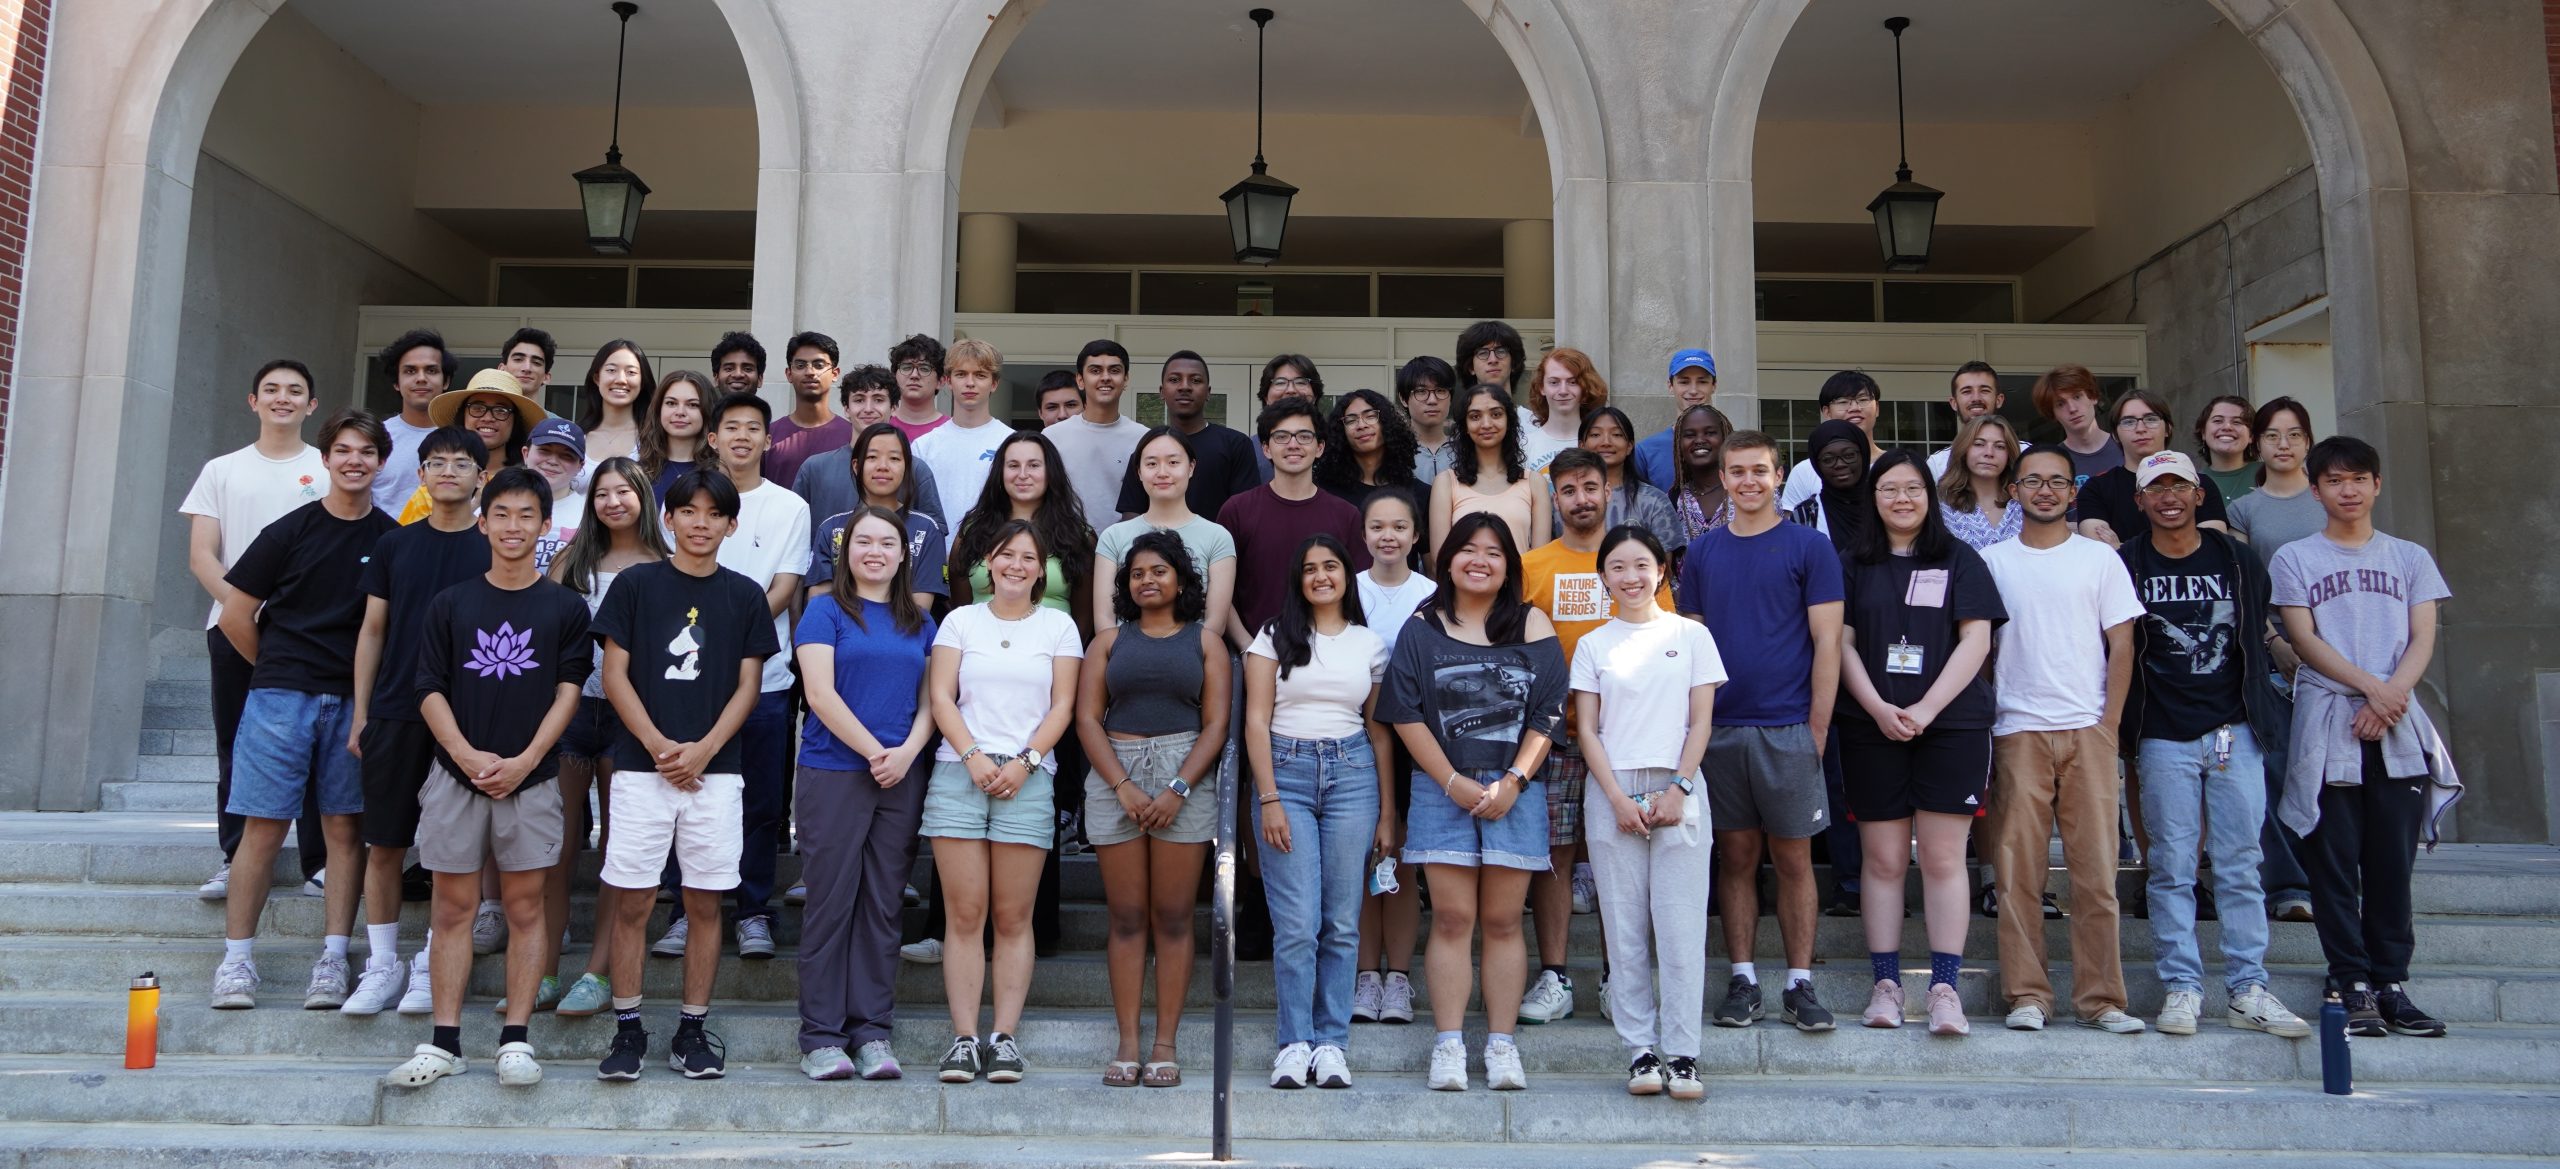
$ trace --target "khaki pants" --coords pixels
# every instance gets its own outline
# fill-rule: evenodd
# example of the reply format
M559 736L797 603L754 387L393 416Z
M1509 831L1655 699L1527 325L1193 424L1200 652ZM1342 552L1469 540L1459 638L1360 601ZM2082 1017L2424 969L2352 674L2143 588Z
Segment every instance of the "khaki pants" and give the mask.
M2041 895L2046 885L2050 838L2058 822L2070 884L2070 939L2074 969L2074 1013L2084 1020L2127 1005L2121 960L2117 896L2119 776L2113 732L2095 726L2073 731L2015 733L1996 737L1987 829L1991 840L1990 858L2000 887L1998 945L2003 992L2011 1008L2030 1001L2052 1014L2055 997L2048 972Z

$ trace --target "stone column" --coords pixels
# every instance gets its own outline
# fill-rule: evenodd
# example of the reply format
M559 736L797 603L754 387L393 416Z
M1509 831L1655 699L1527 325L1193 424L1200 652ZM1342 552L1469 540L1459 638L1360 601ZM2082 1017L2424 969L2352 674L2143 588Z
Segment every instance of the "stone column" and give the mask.
M1503 278L1503 316L1508 319L1551 319L1555 313L1554 232L1552 219L1515 220L1504 225L1502 236Z
M956 311L967 313L1010 313L1016 310L1015 287L1018 223L1012 216L992 213L962 214L958 226L958 267Z

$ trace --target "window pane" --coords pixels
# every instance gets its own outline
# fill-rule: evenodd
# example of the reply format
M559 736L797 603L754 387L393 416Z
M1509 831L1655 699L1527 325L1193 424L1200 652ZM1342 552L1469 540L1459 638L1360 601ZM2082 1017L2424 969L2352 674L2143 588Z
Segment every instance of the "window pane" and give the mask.
M748 310L752 302L752 268L688 267L641 267L638 272L637 307L647 309L691 309Z
M1916 281L1888 280L1882 285L1885 322L1931 323L2015 323L2016 318L2011 284L1999 282Z
M1126 314L1130 307L1130 280L1127 272L1018 271L1015 278L1016 312L1040 314Z
M1763 280L1756 282L1757 319L1771 321L1806 321L1871 322L1875 319L1873 283L1868 281Z
M1481 319L1502 317L1502 277L1495 275L1380 274L1379 279L1379 314L1390 317L1427 317Z
M515 307L616 308L627 307L629 268L617 266L529 265L501 265L498 274L496 304Z
M1180 273L1142 273L1140 280L1139 313L1147 315L1167 315L1339 317L1369 316L1367 276L1359 275Z

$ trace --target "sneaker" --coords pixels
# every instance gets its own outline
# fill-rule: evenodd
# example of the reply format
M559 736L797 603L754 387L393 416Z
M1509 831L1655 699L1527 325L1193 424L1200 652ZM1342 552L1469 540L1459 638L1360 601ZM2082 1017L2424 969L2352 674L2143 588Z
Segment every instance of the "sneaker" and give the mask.
M2042 916L2044 920L2062 920L2066 916L2064 912L2059 906L2053 894L2048 892L2042 895L2041 900Z
M1697 1075L1695 1058L1686 1056L1675 1056L1669 1062L1666 1077L1668 1093L1675 1100L1699 1100L1706 1094L1704 1084Z
M385 964L376 965L369 963L359 977L353 993L347 997L340 1009L341 1013L351 1016L372 1016L392 1007L399 1001L405 992L408 966L391 954Z
M769 960L775 956L776 948L772 935L770 920L763 916L743 918L736 925L738 957L747 960Z
M300 886L300 894L307 897L320 898L325 898L325 873L311 876Z
M1665 1088L1664 1068L1660 1060L1651 1050L1640 1052L1631 1062L1628 1072L1627 1091L1631 1096L1650 1096L1660 1094Z
M1541 1024L1569 1018L1574 1011L1571 979L1549 971L1541 971L1519 1008L1518 1017L1524 1023Z
M940 939L928 938L923 940L900 947L900 956L906 961L920 964L939 965L943 960L943 948Z
M807 886L805 882L798 882L788 888L783 895L783 903L787 906L805 906L807 899Z
M991 1083L1017 1083L1024 1077L1026 1066L1015 1037L1007 1033L994 1032L985 1046L984 1062L986 1078Z
M303 1006L305 1010L328 1010L340 1008L349 998L349 967L346 958L324 951L313 964Z
M2446 1024L2428 1014L2414 1004L2400 984L2392 983L2384 986L2378 993L2377 1009L2389 1030L2403 1035L2441 1039L2447 1032Z
M197 888L197 894L201 899L209 901L221 901L227 898L230 876L230 865L227 861L220 865L212 877Z
M1413 988L1408 975L1400 971L1389 971L1383 978L1378 1021L1385 1024L1411 1024L1414 1019Z
M664 958L679 958L684 955L689 941L689 919L680 912L675 914L669 927L659 940L651 946L650 953L654 956Z
M1936 983L1931 985L1926 995L1928 1030L1931 1035L1959 1037L1969 1035L1969 1022L1965 1016L1957 990L1952 984Z
M2201 1010L2202 996L2198 990L2169 990L2154 1025L2161 1033L2171 1035L2194 1035L2198 1028L2198 1016ZM2234 995L2232 1016L2235 1026L2240 1026L2239 995Z
M2005 1025L2009 1030L2026 1031L2041 1031L2045 1029L2048 1017L2045 1008L2033 1002L2020 1002L2009 1011L2005 1019Z
M2271 920L2284 922L2311 923L2316 921L2312 905L2307 899L2290 898L2274 903L2270 913Z
M215 975L210 1001L211 1008L221 1010L254 1009L255 995L261 981L253 960L245 958L227 959L219 965Z
M902 1079L903 1072L893 1053L891 1045L887 1040L873 1040L860 1045L855 1054L856 1073L864 1080L884 1081Z
M1488 1044L1483 1053L1488 1088L1497 1091L1525 1089L1527 1085L1519 1047L1516 1043L1499 1047Z
M1346 1089L1352 1086L1346 1055L1342 1048L1328 1044L1314 1048L1312 1079L1315 1086L1324 1089Z
M690 1026L680 1023L670 1046L669 1067L690 1079L715 1079L725 1076L725 1045L719 1036L698 1023Z
M2376 994L2367 984L2358 981L2341 993L2341 1001L2348 1014L2346 1029L2349 1036L2379 1038L2388 1035L2388 1030L2380 1012Z
M1080 810L1070 808L1060 810L1057 814L1056 844L1061 856L1079 855L1091 850Z
M1986 884L1980 892L1978 910L1979 916L1986 919L1998 919L1998 894L1996 886Z
M1765 1012L1761 988L1755 983L1738 974L1729 979L1727 995L1715 1011L1712 1020L1716 1026L1732 1028L1749 1026L1764 1018Z
M2228 1013L2229 1022L2234 1028L2261 1031L2285 1038L2303 1038L2313 1033L2311 1024L2297 1016L2263 985L2252 983L2231 996Z
M850 1080L856 1073L855 1065L842 1047L827 1046L806 1053L802 1056L799 1067L803 1075L814 1081Z
M416 1016L432 1014L433 998L429 950L422 946L412 960L406 989L396 1007L399 1014Z
M1901 1027L1905 1017L1904 992L1900 983L1890 980L1878 980L1872 988L1870 1001L1863 1015L1863 1024L1869 1028L1890 1029Z
M1452 1038L1439 1041L1431 1053L1427 1083L1430 1090L1438 1091L1465 1091L1468 1087L1468 1068L1467 1053L1462 1040Z
M496 1060L498 1081L501 1085L511 1087L528 1087L540 1083L542 1071L530 1042L517 1041L502 1045L498 1050Z
M1598 984L1598 1008L1603 1021L1614 1022L1614 1015L1609 996L1609 980L1605 970Z
M607 1007L611 996L609 983L593 973L582 974L561 996L554 1013L561 1016L580 1018L592 1016Z
M980 1043L973 1036L957 1036L952 1042L939 1066L939 1080L944 1083L963 1084L974 1082L978 1077L981 1066Z
M505 946L508 932L507 922L500 905L483 902L476 911L471 929L473 954L483 956L499 953Z
M2147 1030L2147 1025L2141 1020L2121 1010L2110 1008L2096 1017L2079 1019L2078 1023L2082 1026L2121 1035L2139 1034Z
M383 1082L389 1086L414 1089L423 1087L446 1076L462 1074L467 1068L463 1059L431 1044L419 1044L410 1059L384 1075Z
M1308 1086L1313 1052L1307 1043L1299 1042L1282 1047L1275 1055L1269 1085L1275 1089L1292 1090Z
M540 979L533 1008L536 1013L554 1009L562 999L562 985L556 976L546 975ZM493 1006L493 1013L503 1015L508 1011L509 997L502 996Z
M608 1081L634 1081L639 1080L648 1045L648 1031L635 1027L617 1027L608 1055L598 1065L597 1079Z
M1573 868L1570 883L1572 902L1572 912L1577 915L1588 915L1596 913L1597 907L1596 881L1589 863L1578 863Z
M1349 1021L1356 1023L1373 1023L1379 1021L1382 993L1382 979L1377 971L1361 971L1357 974Z
M1782 1019L1791 1024L1799 1031L1808 1033L1833 1031L1836 1027L1834 1014L1819 1003L1814 986L1808 980L1797 980L1782 993Z
M922 908L924 904L921 892L911 883L903 886L902 891L902 906L906 908Z

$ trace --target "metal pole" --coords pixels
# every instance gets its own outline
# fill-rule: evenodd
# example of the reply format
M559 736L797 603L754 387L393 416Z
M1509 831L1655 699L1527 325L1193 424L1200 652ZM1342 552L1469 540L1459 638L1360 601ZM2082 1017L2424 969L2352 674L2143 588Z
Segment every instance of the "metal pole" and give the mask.
M1211 962L1214 997L1213 1160L1233 1161L1231 1093L1234 1063L1234 927L1237 863L1237 790L1243 770L1240 761L1218 786L1216 830L1213 861Z

